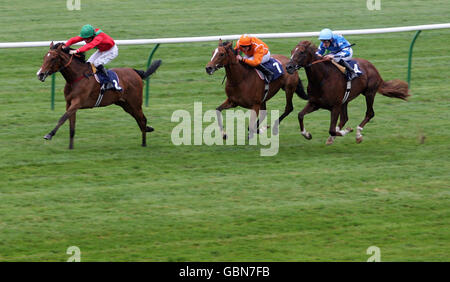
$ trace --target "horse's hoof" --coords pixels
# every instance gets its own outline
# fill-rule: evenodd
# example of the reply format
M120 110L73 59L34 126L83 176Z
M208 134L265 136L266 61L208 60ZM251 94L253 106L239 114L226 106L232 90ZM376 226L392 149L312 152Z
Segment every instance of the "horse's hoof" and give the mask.
M356 139L356 143L359 144L363 141L363 137L361 136L362 137L357 137Z
M334 138L331 136L327 139L326 144L326 145L330 145L334 143Z
M140 145L143 147L147 147L148 146L144 143Z
M150 126L147 126L146 128L146 132L153 132L154 130L154 128Z
M346 127L346 130L348 133L353 132L353 128L348 127L347 129Z
M227 134L223 134L222 136L223 140L226 140L228 138Z
M263 126L263 127L258 129L257 132L257 134L261 134L265 132L266 131L268 127L267 126Z
M48 134L44 136L44 139L47 140L51 140L53 136L49 134Z
M306 134L302 134L302 137L303 135L305 139L310 140L312 139L312 135L308 132Z

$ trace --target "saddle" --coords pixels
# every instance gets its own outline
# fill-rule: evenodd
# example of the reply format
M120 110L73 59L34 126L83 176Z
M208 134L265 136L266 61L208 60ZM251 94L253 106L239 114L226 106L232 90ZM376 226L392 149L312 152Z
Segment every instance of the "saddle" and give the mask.
M358 64L356 60L349 60L345 62L353 69L357 76L355 77L358 77L362 75L363 73ZM349 76L350 76L346 68L333 60L331 61L346 77L348 81Z
M105 88L105 84L110 81L114 84L115 87L119 86L119 78L116 72L115 72L111 70L107 70L108 75L110 79L106 78L103 72L98 72L93 64L91 64L92 72L93 70L95 80L101 85L101 87L99 95L94 107L98 107L100 104L106 91Z

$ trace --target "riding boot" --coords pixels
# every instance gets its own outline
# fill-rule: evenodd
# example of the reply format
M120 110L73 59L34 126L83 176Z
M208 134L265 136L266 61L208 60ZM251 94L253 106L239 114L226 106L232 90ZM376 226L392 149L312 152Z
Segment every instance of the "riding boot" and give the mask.
M261 64L255 67L257 68L257 69L261 71L265 75L266 79L266 80L268 83L272 80L273 76L273 72L271 71Z
M354 79L358 76L355 71L346 61L341 59L338 63L346 68L347 72L347 79L350 81Z
M106 82L102 85L102 89L105 91L109 90L114 88L114 86L108 74L106 69L105 69L103 65L99 65L95 68L97 69L97 73L101 74L106 80Z

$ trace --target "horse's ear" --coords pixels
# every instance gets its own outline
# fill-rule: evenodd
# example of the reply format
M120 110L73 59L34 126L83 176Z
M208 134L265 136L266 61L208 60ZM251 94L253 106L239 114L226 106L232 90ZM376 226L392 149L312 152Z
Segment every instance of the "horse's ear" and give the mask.
M53 40L50 45L50 49L52 49L54 45L54 44Z
M222 44L222 39L220 37L219 42L219 46L223 45Z

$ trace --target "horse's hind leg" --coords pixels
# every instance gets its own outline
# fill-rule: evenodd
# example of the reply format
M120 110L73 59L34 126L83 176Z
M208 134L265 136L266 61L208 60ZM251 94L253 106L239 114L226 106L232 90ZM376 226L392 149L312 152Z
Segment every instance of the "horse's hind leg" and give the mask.
M365 94L366 104L367 108L366 110L366 114L364 119L357 128L356 135L356 141L357 143L361 143L363 139L362 131L365 125L373 118L375 114L373 108L374 99L376 94L376 91L372 91L370 92Z
M145 147L146 145L146 133L149 132L153 131L153 128L147 126L147 120L144 114L143 113L142 108L136 109L133 107L127 102L117 102L116 104L120 106L128 113L133 117L134 117L142 133L142 146Z
M272 133L276 135L279 131L279 125L283 119L289 115L293 110L294 109L292 101L294 91L289 90L286 90L286 104L285 109L283 113L279 118L274 124L273 126Z

